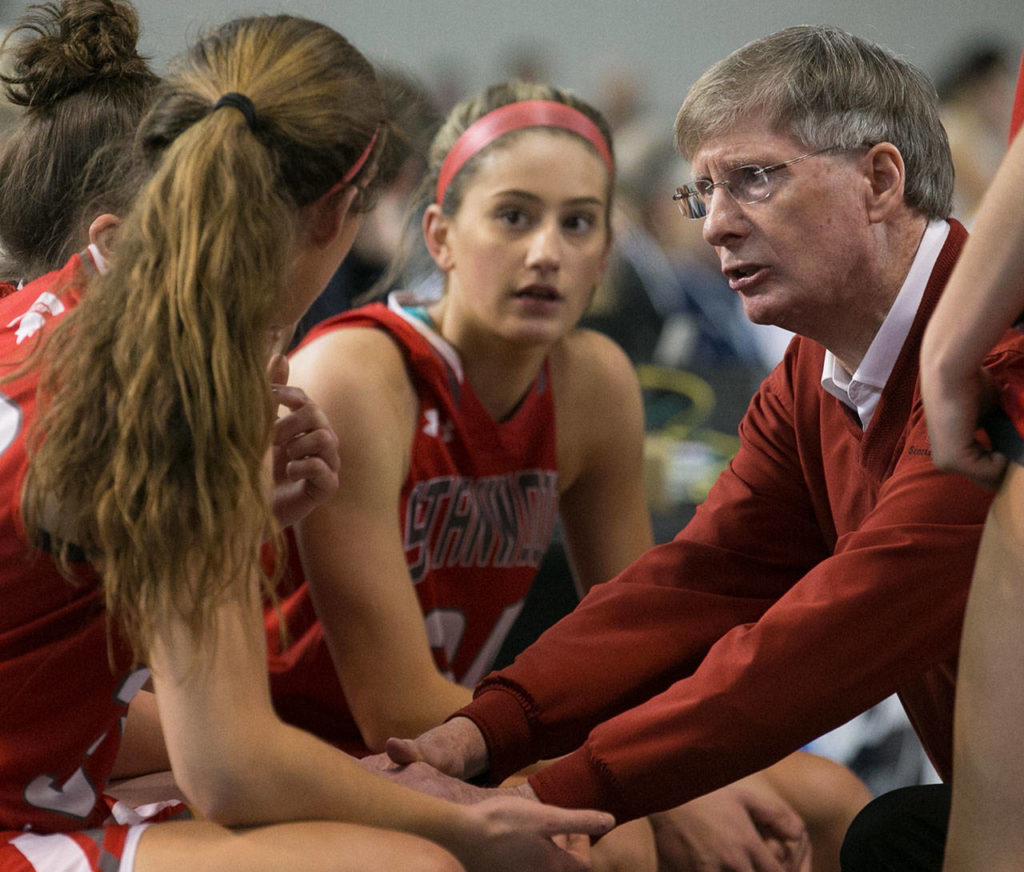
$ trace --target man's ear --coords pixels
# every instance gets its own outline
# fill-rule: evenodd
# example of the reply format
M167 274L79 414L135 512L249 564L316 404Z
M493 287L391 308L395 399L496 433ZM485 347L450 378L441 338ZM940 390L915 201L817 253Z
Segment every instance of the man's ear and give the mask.
M865 158L867 162L869 187L868 202L868 216L874 222L881 222L887 219L895 209L904 204L905 177L905 165L901 154L896 146L887 142L882 142L871 147Z
M455 265L449 241L449 233L451 229L450 219L442 211L438 204L432 203L427 208L423 217L423 232L426 246L431 256L440 270L448 273Z
M104 260L109 261L111 257L112 248L116 238L116 232L121 222L119 217L110 213L104 213L95 218L90 225L88 232L89 243L95 246Z
M338 236L350 214L352 204L358 192L357 186L347 185L343 187L333 188L304 208L306 215L306 229L311 241L319 247L326 247Z

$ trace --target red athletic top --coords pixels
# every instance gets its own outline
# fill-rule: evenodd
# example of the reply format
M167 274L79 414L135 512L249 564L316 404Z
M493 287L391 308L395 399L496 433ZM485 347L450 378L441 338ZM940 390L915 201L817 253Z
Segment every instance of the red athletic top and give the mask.
M0 386L0 830L64 831L99 825L110 813L101 797L120 741L120 720L132 695L146 679L145 670L130 674L126 668L113 673L108 661L107 628L102 593L93 574L83 563L80 586L73 586L60 575L49 556L27 547L20 516L20 488L26 466L24 437L35 416L38 367ZM62 270L42 277L0 301L0 375L10 375L25 360L42 334L78 301L76 290L92 266L88 256L75 255Z
M401 349L418 399L419 419L413 441L410 467L397 508L407 565L420 602L438 670L471 688L491 667L523 603L551 537L559 507L553 399L546 365L514 414L507 421L495 422L463 377L457 352L414 314L375 304L329 319L310 332L305 343L334 330L358 327L384 330ZM356 753L366 752L343 695L304 582L281 602L293 644L281 652L275 615L268 615L271 681L275 704L284 718ZM290 591L302 572L291 541L291 578L285 579L283 591Z

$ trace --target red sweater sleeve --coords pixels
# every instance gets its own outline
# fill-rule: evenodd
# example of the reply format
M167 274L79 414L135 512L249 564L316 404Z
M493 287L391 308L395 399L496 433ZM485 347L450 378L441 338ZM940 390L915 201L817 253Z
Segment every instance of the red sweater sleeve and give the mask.
M690 525L673 542L652 550L615 580L592 591L579 606L506 669L481 684L476 700L464 712L479 725L487 740L496 779L533 760L578 749L530 778L540 798L559 805L602 808L623 820L671 807L768 765L892 693L903 690L920 699L932 673L954 659L974 556L990 495L959 477L938 473L932 465L919 401L897 436L891 465L878 475L849 461L850 451L865 456L846 409L824 396L818 418L807 416L794 401L783 366L763 386L743 421L740 451ZM946 706L934 731L935 743L948 746L952 711Z

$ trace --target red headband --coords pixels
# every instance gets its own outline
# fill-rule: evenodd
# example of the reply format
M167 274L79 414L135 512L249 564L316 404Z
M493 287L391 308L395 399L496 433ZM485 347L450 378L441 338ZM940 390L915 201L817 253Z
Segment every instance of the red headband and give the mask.
M368 144L360 156L344 175L341 181L343 185L352 181L362 168L370 156L378 138L379 126L375 130Z
M467 161L505 133L528 127L550 127L563 129L578 135L595 147L606 166L610 175L614 177L614 164L608 142L596 124L580 111L562 103L544 100L529 100L504 105L481 117L467 128L449 151L442 164L436 190L436 203L441 205L448 186Z

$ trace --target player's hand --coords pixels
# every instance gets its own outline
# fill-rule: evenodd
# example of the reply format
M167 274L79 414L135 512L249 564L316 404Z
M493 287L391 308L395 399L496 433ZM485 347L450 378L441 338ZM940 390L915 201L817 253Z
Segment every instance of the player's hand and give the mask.
M339 484L338 473L339 465L338 440L324 412L300 388L287 385L288 359L279 354L273 356L268 367L274 400L289 411L275 421L272 435L273 512L281 527L287 527L301 520L318 505L334 494Z
M472 806L467 810L470 821L469 839L454 853L470 872L478 870L490 872L585 872L589 867L589 837L602 835L614 827L614 819L607 813L589 810L564 809L517 797L504 796L491 798Z
M998 487L1006 468L1007 459L977 439L980 418L996 404L995 390L986 372L980 369L965 380L955 382L922 368L922 394L925 402L926 420L933 462L941 470L960 473L986 488L993 489Z
M791 807L773 790L758 791L738 782L691 801L674 809L649 816L654 832L660 872L810 872L810 843L803 821Z

